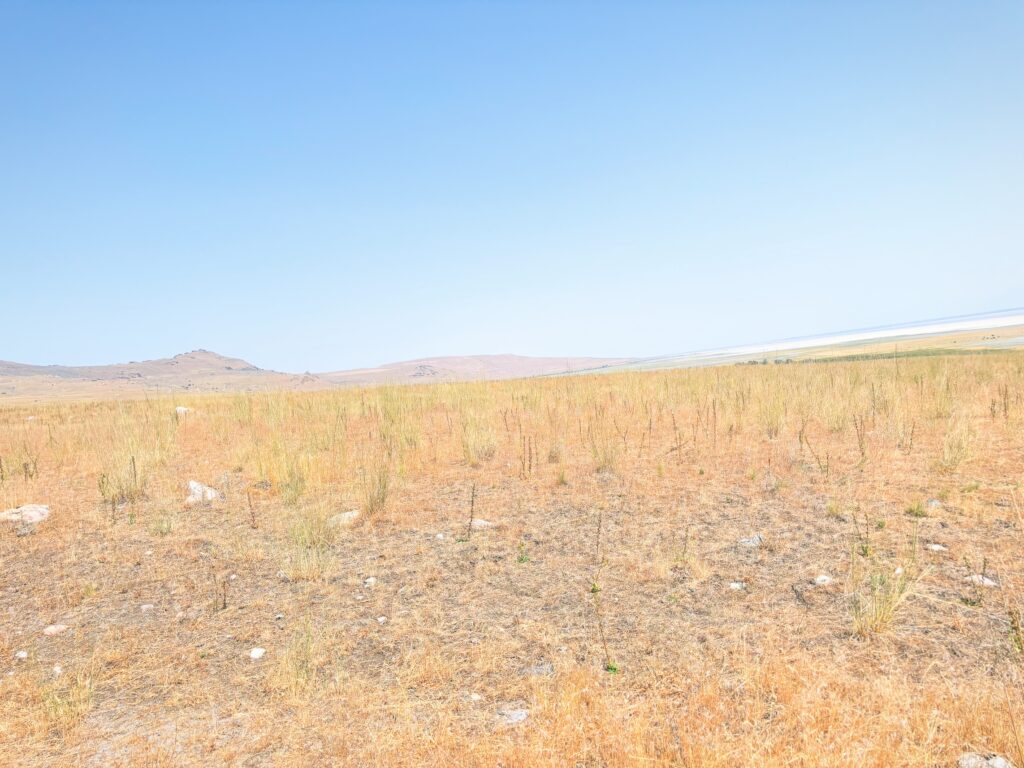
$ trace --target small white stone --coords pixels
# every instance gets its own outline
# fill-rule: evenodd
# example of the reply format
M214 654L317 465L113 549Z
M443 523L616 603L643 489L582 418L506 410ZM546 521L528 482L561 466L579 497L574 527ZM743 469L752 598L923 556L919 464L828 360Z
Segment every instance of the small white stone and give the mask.
M527 719L529 715L529 710L522 708L515 708L508 706L502 706L497 711L497 717L502 724L511 725L515 725L521 723Z
M473 692L469 696L470 700L474 701L475 702L481 701L483 697L478 693Z
M370 576L363 581L364 587L370 588L376 585L377 581L376 577Z
M743 546L753 548L761 546L764 541L763 537L759 534L755 534L754 536L740 539L739 544Z
M255 647L250 650L249 655L250 659L255 660L259 660L263 658L266 652L265 648L259 647Z
M18 650L14 655L16 659L21 660L26 660L28 657L28 652L24 650Z
M480 529L493 527L495 524L491 522L484 519L473 519L471 524L473 528Z
M435 537L438 540L443 540L446 536L442 533L437 533Z
M230 580L232 581L237 579L238 578L237 574L230 574L229 579Z
M60 634L68 629L67 625L59 624L54 624L48 626L43 629L43 634L47 636L54 636Z
M52 669L54 676L59 676L63 673L63 669L61 665L57 664Z
M966 580L978 586L994 588L999 587L998 582L982 574L975 574L968 577Z
M152 604L145 604L141 605L140 610L144 613L152 611L154 609L154 605Z
M904 570L902 566L898 566L894 571L895 576L900 576L904 574Z
M154 555L153 554L153 550L149 549L150 550L146 550L144 554L148 556Z
M943 552L948 551L947 547L941 544L937 543L929 544L927 548L931 551L936 552Z
M814 580L814 584L818 586L826 586L832 582L832 577L826 574L822 574L817 576Z
M382 625L386 623L387 621L387 617L385 616L378 616L377 618L377 622Z
M737 591L744 590L746 587L746 583L741 581L735 581L729 583L730 590Z
M336 514L328 519L328 525L332 527L345 527L353 525L359 517L360 513L358 509L354 509Z

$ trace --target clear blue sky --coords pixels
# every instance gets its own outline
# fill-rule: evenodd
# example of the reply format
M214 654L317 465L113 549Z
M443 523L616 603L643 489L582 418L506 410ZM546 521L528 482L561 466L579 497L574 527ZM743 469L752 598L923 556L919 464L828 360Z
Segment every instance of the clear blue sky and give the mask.
M1024 305L1024 2L737 2L83 3L3 1L0 10L0 360L75 364L138 360L203 347L286 371L329 370L439 354L651 355Z

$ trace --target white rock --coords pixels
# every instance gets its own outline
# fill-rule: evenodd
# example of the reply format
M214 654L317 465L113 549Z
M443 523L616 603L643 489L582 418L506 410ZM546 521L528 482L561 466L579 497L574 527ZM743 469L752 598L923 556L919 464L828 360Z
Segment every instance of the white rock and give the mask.
M482 695L474 692L469 695L469 699L472 701L477 702L482 700Z
M18 523L25 525L35 525L49 517L50 511L48 505L34 504L27 504L19 507L6 510L0 514L0 521L4 521Z
M1007 758L993 754L983 755L975 753L966 753L957 760L957 768L1014 768L1012 763Z
M966 580L978 586L981 586L995 588L999 586L996 581L982 574L975 574L968 577Z
M358 509L354 509L336 514L328 519L328 525L332 527L345 527L353 525L359 517L360 513Z
M446 536L442 533L437 533L435 537L438 540L443 540Z
M365 578L363 583L365 587L369 588L375 586L377 582L376 578L372 576Z
M739 544L746 547L758 547L762 545L764 541L763 537L759 534L755 534L754 536L747 538L743 538L739 540Z
M509 725L515 725L521 723L527 719L529 715L529 710L522 708L516 708L509 706L503 706L498 708L497 713L498 720L504 724Z
M189 495L186 500L186 504L192 505L208 503L221 498L221 493L215 489L193 480L188 481Z
M730 590L738 591L743 590L746 588L745 582L739 581L735 581L729 583Z
M893 573L897 576L902 576L904 573L904 568L901 566L897 566Z
M814 578L813 583L818 586L826 586L832 582L832 577L826 574L822 574Z
M527 667L522 670L522 674L526 676L550 676L554 674L554 668L553 663L546 661Z
M18 650L14 655L16 659L21 660L26 660L28 657L28 652L24 650Z
M52 669L54 676L59 676L63 673L63 669L61 665L57 664Z
M154 604L144 604L140 606L140 610L144 613L150 612L154 610Z
M250 650L249 655L250 659L255 660L259 660L263 658L266 652L265 648L259 647L255 647Z
M387 621L387 617L385 616L378 616L377 618L377 622L382 625L386 623Z
M67 625L59 624L54 624L48 626L43 629L43 634L47 636L54 636L60 634L68 629Z
M931 551L936 552L943 552L948 551L947 547L941 544L937 543L929 544L927 548Z
M491 522L484 519L473 519L471 524L473 528L478 529L489 528L494 526L495 524Z
M937 509L942 507L942 503L939 499L928 499L927 506L932 509Z
M183 406L175 406L175 413L179 416L183 416L191 412L190 408Z

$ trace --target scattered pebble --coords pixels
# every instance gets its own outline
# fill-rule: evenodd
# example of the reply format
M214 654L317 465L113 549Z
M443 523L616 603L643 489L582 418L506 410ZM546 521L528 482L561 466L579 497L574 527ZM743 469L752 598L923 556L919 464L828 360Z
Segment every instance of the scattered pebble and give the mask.
M738 591L746 589L746 583L741 581L734 581L729 583L729 589L734 591Z
M948 551L947 547L941 544L937 543L929 544L927 548L931 551L936 552L943 552Z
M477 702L482 700L482 695L474 692L469 695L469 699L472 701Z
M53 666L52 671L54 676L59 677L63 672L62 665L58 664Z
M439 540L443 540L445 537L446 536L442 533L437 533L435 537L435 538Z
M18 650L14 655L16 659L21 660L26 660L28 657L28 652L24 650Z
M229 576L229 580L233 581L237 579L238 578L237 574L230 574Z
M151 604L143 604L140 608L143 613L149 612L153 610L155 605Z
M743 546L755 548L761 546L764 541L763 537L759 534L755 534L754 536L740 539L739 544Z
M904 568L901 566L897 566L893 573L897 576L902 576L904 573Z
M938 509L943 506L941 501L937 499L933 498L927 501L927 506L932 509Z
M966 580L976 585L981 586L995 588L999 586L996 581L983 574L975 574L968 577Z
M222 497L221 493L215 489L193 480L188 481L189 495L186 500L186 505L192 505L209 503Z
M387 617L385 616L378 616L377 618L377 622L382 625L386 623L387 621Z
M477 529L488 528L493 527L495 524L491 522L484 519L473 519L471 525L472 527Z
M376 585L377 581L375 577L371 576L366 578L363 582L364 587L370 588Z
M957 768L1014 768L1013 764L1006 758L998 755L992 754L983 755L975 753L966 753L957 760Z
M517 708L505 705L498 708L496 715L499 721L507 725L515 725L521 723L527 719L529 715L529 709Z
M68 629L67 625L59 624L54 624L48 626L44 628L43 633L46 636L54 636L60 634Z
M818 586L826 586L832 582L832 577L826 574L821 574L814 578L813 583Z
M263 658L266 652L265 648L259 647L255 647L250 650L249 655L250 659L255 660L259 660Z
M284 619L285 618L283 613L279 613L275 615L275 620L280 621Z

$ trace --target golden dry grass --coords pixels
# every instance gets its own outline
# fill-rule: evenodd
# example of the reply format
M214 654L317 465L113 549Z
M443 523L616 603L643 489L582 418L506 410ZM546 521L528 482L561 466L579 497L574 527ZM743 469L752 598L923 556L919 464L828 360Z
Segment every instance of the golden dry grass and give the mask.
M325 765L538 766L950 766L965 749L999 752L1023 763L1020 609L1024 576L1020 485L1024 477L1024 353L980 356L736 367L508 382L0 406L1 509L27 503L49 503L53 515L28 536L9 523L0 530L0 766ZM184 505L190 478L216 487L224 496L206 507ZM332 526L332 515L360 508L355 527ZM498 712L529 710L523 723L503 725ZM51 637L41 631L55 622L69 629Z

